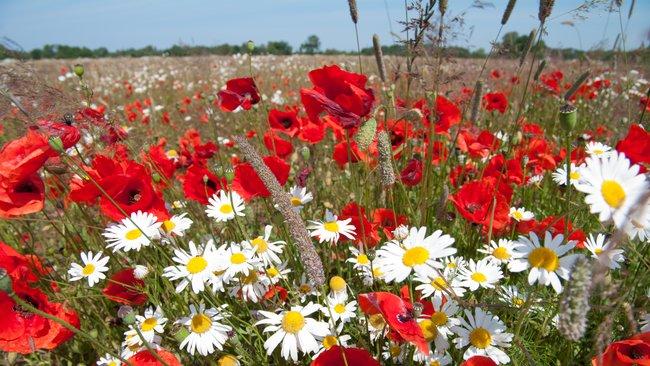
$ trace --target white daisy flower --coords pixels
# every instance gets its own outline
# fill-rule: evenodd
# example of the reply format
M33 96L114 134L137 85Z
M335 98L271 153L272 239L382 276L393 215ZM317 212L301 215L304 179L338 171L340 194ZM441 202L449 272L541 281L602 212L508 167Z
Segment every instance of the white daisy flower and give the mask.
M453 340L458 350L467 347L462 357L466 360L473 356L480 355L490 357L495 363L500 364L510 363L510 359L506 353L498 347L510 347L510 343L513 337L512 333L507 333L504 323L496 316L484 311L480 308L476 308L474 314L468 310L465 310L466 319L461 317L461 324L451 329L459 336Z
M170 235L183 236L186 230L190 228L193 222L191 219L186 217L188 213L181 213L183 214L173 216L169 219L164 221L161 226L163 233Z
M351 340L351 336L347 335L337 335L332 332L324 337L320 342L319 348L312 357L314 360L318 355L324 351L328 350L334 346L348 347L350 346L349 341Z
M459 307L456 302L452 300L447 300L443 305L443 300L439 298L435 298L432 303L435 311L430 317L423 317L418 322L425 335L430 335L430 338L424 337L429 342L433 341L435 344L435 349L438 351L443 351L449 348L449 337L453 335L451 328L460 325L460 320L454 316L459 312Z
M112 224L104 230L103 235L108 243L107 248L113 248L114 252L121 250L127 251L134 250L138 251L144 246L150 246L151 240L159 238L159 230L161 223L157 222L157 217L152 214L139 211L130 214L129 218L122 219L120 224Z
M421 276L428 276L432 273L435 273L434 269L439 269L443 268L443 263L438 259L455 254L457 250L453 247L454 239L448 235L443 235L441 230L437 230L430 235L426 236L427 227L418 228L412 227L407 237L400 242L393 240L383 245L376 253L376 259L377 263L384 273L385 280L388 282L394 281L399 282L403 281L413 272Z
M320 348L316 338L320 339L330 334L329 327L327 323L313 319L308 316L319 311L321 306L311 302L304 306L292 306L290 310L277 313L259 310L259 314L265 318L259 321L254 325L266 325L263 331L265 333L270 332L274 333L265 341L264 346L270 356L281 342L281 356L286 360L298 361L298 353L299 351L307 355L316 351Z
M291 269L287 268L288 264L289 263L285 262L278 266L271 266L265 269L267 276L271 282L271 284L275 285L282 280L288 280L288 275L291 271Z
M204 304L200 303L198 308L190 304L190 316L179 319L176 323L186 326L190 333L181 343L179 347L182 349L186 347L189 354L194 355L195 351L204 356L213 353L215 349L222 350L225 343L229 338L229 333L233 328L218 321L224 319L223 313L225 306L223 306L219 309L211 308L206 309Z
M590 205L590 212L599 214L599 221L604 222L612 220L617 227L621 228L628 223L628 212L637 202L642 194L648 190L648 184L643 174L639 174L639 165L631 165L629 160L622 154L614 154L608 158L603 159L593 158L587 158L585 167L579 171L583 179L576 186L577 190L587 194L584 201Z
M429 355L423 355L420 351L414 353L414 361L423 363L426 366L442 366L451 365L452 360L451 356L447 353L434 352L430 352Z
M443 258L443 263L445 267L445 272L451 272L450 275L455 275L462 268L466 267L467 265L467 260L461 256L455 257L457 256L448 256L450 257Z
M304 273L303 273L299 284L297 288L300 297L300 301L303 302L307 299L308 296L319 296L319 291L311 282Z
M485 244L482 249L478 249L478 252L488 254L487 258L489 258L497 264L505 264L509 263L513 255L513 250L514 244L511 240L507 239L499 239L498 242L491 240L489 245Z
M525 304L527 299L525 295L522 294L516 286L512 286L501 286L497 292L500 300L506 304L517 308L521 308Z
M265 225L264 236L259 236L249 241L251 248L254 248L255 253L263 262L267 266L281 263L281 260L278 255L282 254L283 249L287 242L281 241L270 241L271 232L274 227L270 225Z
M326 210L325 221L316 221L310 220L308 227L311 231L310 235L313 237L318 237L319 243L328 242L332 244L337 243L341 235L345 236L348 239L354 239L355 234L356 234L354 225L349 225L352 219L350 218L343 220L338 220L338 217L328 210Z
M141 265L135 265L133 272L135 278L140 279L144 279L149 273L149 269L147 266Z
M325 316L331 319L335 324L340 321L342 325L356 317L357 301L347 301L347 294L342 295L330 295L326 297L326 302L327 306L321 310Z
M535 175L528 178L527 185L534 185L539 183L543 180L544 176L545 175L540 174L539 175Z
M105 356L100 358L96 363L97 366L121 366L122 363L117 357L111 356L108 352Z
M416 290L420 291L423 298L431 297L435 299L449 298L451 293L458 297L463 297L466 291L466 290L461 284L457 277L453 276L453 272L446 269L441 276L439 272L434 272L432 275L423 277L421 276L415 276L414 281L422 283L416 286Z
M194 293L199 293L204 290L205 284L213 275L217 265L214 253L214 245L211 239L203 249L196 246L193 241L189 241L189 252L179 249L174 251L173 261L179 264L164 268L163 276L168 277L171 281L182 280L176 287L176 292L180 294L190 283Z
M459 275L460 285L467 288L472 291L476 291L479 287L486 288L494 288L496 283L503 278L503 274L499 266L489 258L485 258L477 262L472 259L470 259L467 267L460 270Z
M534 213L531 212L522 207L520 208L515 207L511 207L509 211L509 217L510 217L519 222L524 221L529 221L533 219L534 219Z
M610 249L612 243L608 240L604 234L598 233L594 239L593 234L590 234L586 241L585 246L591 253L593 258L597 259L602 265L612 269L616 269L620 268L620 263L625 261L624 250L620 249Z
M588 154L592 157L601 158L606 158L616 153L611 147L599 142L591 141L586 144L585 151Z
M101 280L106 278L104 272L108 271L108 267L106 267L109 257L102 257L102 253L101 251L95 254L91 251L86 253L82 252L81 255L81 259L83 266L76 263L72 263L68 273L70 277L68 281L77 281L83 278L87 279L90 287L92 287Z
M235 218L235 216L245 216L244 211L245 207L243 198L236 192L232 191L228 192L220 190L207 200L209 203L206 207L205 211L208 217L213 218L218 222L225 222Z
M640 321L640 325L641 325L640 331L641 333L650 332L650 313L647 313L643 315Z
M630 211L632 211L629 215L629 222L625 224L623 229L629 237L632 240L638 237L639 241L643 241L650 242L650 202L646 202L648 203Z
M398 226L392 231L393 237L396 240L402 240L406 238L409 234L409 230L408 226L401 224Z
M261 263L259 259L255 255L255 250L248 245L246 241L240 244L232 242L230 245L224 245L219 248L218 266L218 270L226 270L223 274L224 282L228 283L230 280L239 275L248 276L250 271L256 271L260 269Z
M251 270L248 275L235 277L236 284L231 288L230 292L231 296L240 296L245 301L249 301L255 303L259 302L264 296L270 288L271 282L264 272L256 270Z
M312 201L313 197L312 193L307 191L306 187L293 186L290 190L290 194L291 196L290 201L294 211L299 212L301 211L305 204Z
M138 326L143 337L147 343L154 343L154 338L156 333L161 334L164 332L164 326L168 319L164 317L164 314L159 306L156 308L150 307L144 311L144 316L136 315L136 326ZM143 345L144 343L135 329L132 328L125 333L128 345Z
M362 253L355 247L348 247L353 256L345 261L348 262L353 263L353 268L356 269L362 268L366 268L370 269L371 263L366 253Z
M560 282L560 278L567 280L570 273L570 269L579 255L576 254L564 255L576 246L576 241L570 241L563 245L564 236L560 233L554 237L548 230L545 234L544 244L541 246L538 236L534 233L530 232L530 239L521 235L515 244L515 257L510 268L511 272L520 272L530 268L528 279L530 286L536 282L547 287L550 284L557 293L562 292L562 285Z
M382 358L385 360L390 360L395 363L402 364L407 357L410 351L407 342L398 343L391 341L384 343L382 350Z
M566 185L567 174L566 167L566 163L561 167L556 169L552 174L553 181L555 181L559 185ZM571 163L570 173L570 181L572 186L576 186L580 180L581 177L580 172L581 169L584 168L584 164L578 167L573 163Z

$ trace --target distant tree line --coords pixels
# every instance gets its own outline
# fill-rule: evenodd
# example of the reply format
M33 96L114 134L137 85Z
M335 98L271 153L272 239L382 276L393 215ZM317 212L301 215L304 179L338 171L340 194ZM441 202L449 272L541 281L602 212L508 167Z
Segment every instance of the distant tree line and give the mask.
M11 58L34 59L63 59L86 58L121 57L167 56L175 57L205 55L230 55L249 52L247 44L235 45L225 43L220 45L208 46L174 45L170 48L162 49L150 46L111 51L104 47L93 49L82 47L63 45L48 45L28 51L16 50L15 47L10 47L0 44L0 59ZM346 51L330 48L322 50L320 40L317 35L310 35L295 52L292 46L287 41L270 41L265 44L255 45L252 54L259 55L324 54L328 55L347 54L356 54L356 51ZM539 55L546 54L568 59L586 58L606 60L611 59L618 53L614 50L604 50L584 51L571 48L557 49L549 48L542 41L531 47L531 52ZM509 32L503 36L501 42L495 43L495 52L499 57L518 58L528 47L528 35L521 35L516 32ZM481 48L474 50L456 46L447 46L445 52L448 56L462 58L486 58L486 50ZM384 55L405 55L405 47L401 44L382 46ZM643 46L631 53L638 56L642 62L650 61L650 49ZM370 47L360 50L363 55L372 55L374 50Z

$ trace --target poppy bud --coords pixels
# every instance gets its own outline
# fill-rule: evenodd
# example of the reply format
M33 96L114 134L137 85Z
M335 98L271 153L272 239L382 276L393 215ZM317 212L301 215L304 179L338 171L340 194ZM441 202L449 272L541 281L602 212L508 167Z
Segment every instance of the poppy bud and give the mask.
M305 160L309 160L310 156L310 150L307 146L303 146L300 151L300 153L303 159Z
M364 123L359 129L355 137L355 140L360 150L365 150L369 147L373 140L376 132L377 124L376 120L373 117Z
M61 138L57 136L53 136L49 138L48 142L51 148L55 151L59 153L63 153L65 151L63 142Z
M73 68L73 70L74 74L80 78L82 78L84 74L85 71L83 65L79 64L75 64Z
M155 171L152 175L152 179L154 183L159 183L161 180L161 175L156 172Z
M129 324L134 324L136 320L135 316L135 312L134 312L132 307L131 306L123 305L118 310L118 314L117 312L118 317L122 319L124 324L131 325Z
M12 283L11 279L8 275L7 271L3 268L0 268L0 291L10 294L13 293Z
M229 169L225 171L224 175L227 181L232 181L234 178L234 171L231 169Z
M187 328L183 327L181 327L175 334L174 332L174 337L178 342L182 342L188 335L189 337L189 332Z
M247 49L249 53L252 53L254 51L255 47L254 41L250 40L247 42Z
M423 117L423 115L420 109L416 108L412 108L405 112L401 117L401 119L403 119L407 121L415 123L420 121Z
M573 106L567 103L560 107L560 124L566 131L570 131L574 129L577 122L577 109Z

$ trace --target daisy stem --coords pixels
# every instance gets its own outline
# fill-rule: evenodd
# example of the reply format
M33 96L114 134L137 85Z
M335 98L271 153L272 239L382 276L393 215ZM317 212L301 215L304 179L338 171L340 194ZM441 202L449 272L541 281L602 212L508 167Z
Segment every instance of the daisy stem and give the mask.
M76 335L79 335L88 340L96 346L112 356L114 356L127 365L134 366L129 361L123 358L118 354L114 354L111 350L100 343L86 332L76 327L64 320L40 310L21 298L12 291L7 293L15 303L32 313L50 320L64 327L72 332Z
M144 337L140 329L139 325L135 324L133 328L137 333L140 338L143 342L143 344L150 354L159 361L162 365L167 366L169 366L158 354L150 345L149 343Z
M569 225L570 203L571 179L571 142L570 137L571 135L570 130L567 130L565 137L566 157L566 180L565 203L565 212L566 218L564 224L564 236L565 240L568 240L569 231L568 229Z

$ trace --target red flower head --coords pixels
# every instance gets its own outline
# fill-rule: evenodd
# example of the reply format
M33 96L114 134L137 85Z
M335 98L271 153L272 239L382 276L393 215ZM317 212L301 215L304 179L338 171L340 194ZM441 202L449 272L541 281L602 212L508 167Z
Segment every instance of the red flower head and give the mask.
M29 129L26 135L8 143L0 150L0 179L16 181L31 175L39 170L50 156L52 152L47 139L41 134Z
M236 165L234 170L233 189L247 201L256 197L269 197L270 193L261 180L250 163L241 163ZM263 158L264 162L274 175L282 187L287 183L290 167L284 160L274 156L268 156Z
M357 204L356 202L350 202L342 209L338 219L343 220L350 218L353 221L349 222L355 227L355 231L357 234L355 240L356 243L363 243L371 248L379 243L380 239L375 225L367 219L365 209Z
M0 242L0 268L4 269L13 281L21 281L27 283L32 283L37 281L41 276L46 274L51 270L44 267L36 256L27 255L23 255L4 243Z
M628 339L615 342L610 344L606 349L604 353L592 359L592 366L650 366L650 332L639 334Z
M24 215L41 211L44 207L45 189L44 184L38 173L33 174L14 180L7 180L0 177L0 218L6 219Z
M144 281L135 277L133 268L126 268L112 275L108 281L102 292L106 298L115 302L135 306L144 304L148 298L146 294L142 290L144 287Z
M149 148L148 154L142 154L143 159L152 175L154 174L161 176L158 187L164 187L167 185L166 181L170 181L176 169L176 166L173 160L168 158L162 145L154 145Z
M132 356L127 360L131 365L136 366L162 366L163 364L153 355L146 348ZM169 366L182 366L182 365L175 355L168 351L164 349L160 348L155 351L159 357L161 359Z
M65 123L46 120L38 121L38 125L32 128L43 133L49 137L58 137L62 140L63 146L65 149L69 148L73 146L79 141L80 137L80 133L76 127Z
M504 114L508 106L508 102L507 98L504 93L500 92L496 92L492 93L488 93L483 96L483 107L488 111L498 110L501 114Z
M413 305L409 302L402 299L398 296L387 292L373 292L358 295L359 306L364 313L368 315L380 314L393 331L395 331L400 337L416 346L422 353L429 354L429 346L424 337L413 311Z
M293 137L297 134L300 129L301 125L300 119L298 117L298 108L285 107L285 111L274 109L270 110L268 116L268 120L270 127L276 130L281 131Z
M357 127L361 122L361 118L366 116L371 112L375 99L373 91L366 87L367 78L365 75L353 73L343 70L339 66L333 65L313 70L309 73L309 77L314 87L313 89L301 89L301 99L309 117L314 123L318 123L320 114L324 112L336 118L343 128Z
M435 133L447 133L450 127L460 122L461 118L461 112L457 105L448 99L440 95L436 96L436 106L435 110L436 116L432 119L435 124ZM414 107L420 109L424 115L423 122L425 127L429 128L429 117L431 112L427 106L427 100L422 99L414 103Z
M460 366L497 366L497 362L496 364L490 357L477 355L478 356L473 356L468 359L461 364Z
M333 153L333 158L339 167L339 168L343 169L346 163L355 163L367 160L366 154L359 150L356 142L352 141L349 145L347 141L342 141L334 146Z
M312 361L311 366L346 366L350 365L359 366L380 366L380 363L374 359L368 351L360 348L346 348L335 345L330 348L322 352L317 358Z
M516 159L512 159L505 161L504 155L500 154L492 157L485 167L483 174L484 177L493 177L497 179L501 178L505 183L520 185L524 182L522 169L520 161Z
M387 239L391 240L393 237L393 232L397 226L402 225L408 225L408 218L404 215L397 215L393 210L386 208L376 208L372 213L373 220L373 224L378 227L381 227Z
M252 106L260 101L260 98L257 87L252 78L248 77L249 78L238 78L227 81L225 89L218 92L218 100L220 108L224 111L232 112L239 107L243 108L245 110L249 110Z
M458 137L458 146L463 152L467 152L471 157L482 157L480 158L488 157L492 151L498 149L500 143L498 139L491 133L487 130L481 131L477 137L468 130L463 130Z
M644 164L650 165L650 132L645 131L640 125L634 124L631 125L627 135L624 139L618 142L616 146L616 150L625 154L628 159L633 163L641 165Z
M42 349L50 350L55 348L72 337L74 333L55 322L22 309L17 303L4 292L0 292L0 333L0 350L7 352L15 352L26 354ZM79 319L76 313L60 304L51 302L43 292L37 289L30 288L20 281L15 281L13 287L15 294L20 298L28 302L39 310L57 317L79 328Z
M482 225L487 230L491 224L493 230L497 231L505 228L510 221L509 214L509 201L497 188L493 179L484 179L466 183L454 194L449 197L452 202L460 214L467 220L473 223Z
M423 165L421 160L417 157L409 160L405 168L401 171L400 175L400 179L404 185L409 186L415 186L421 181L423 173Z
M193 164L187 169L186 173L182 178L183 186L183 190L186 198L200 203L204 205L208 205L208 199L218 191L227 188L227 182L225 178L220 178L200 164Z
M270 129L265 133L263 138L264 144L267 149L272 155L276 155L282 159L286 159L293 151L293 147L291 142L281 138L279 134Z

